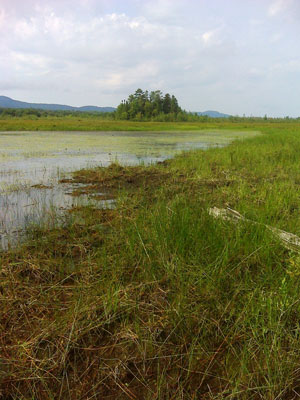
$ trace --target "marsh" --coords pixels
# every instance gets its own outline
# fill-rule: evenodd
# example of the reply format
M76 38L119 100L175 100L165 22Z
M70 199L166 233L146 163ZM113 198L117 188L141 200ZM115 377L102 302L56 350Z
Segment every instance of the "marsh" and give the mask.
M206 149L213 146L223 146L235 139L256 135L256 132L244 132L213 130L209 131L204 130L196 132L94 132L0 132L0 231L2 247L7 247L10 240L16 240L23 231L31 225L38 223L62 214L63 210L80 204L95 201L87 196L78 198L71 195L74 188L58 182L75 170L97 166L106 166L113 162L118 162L125 165L146 164L164 160L184 151L192 149ZM110 203L102 202L101 206L105 206Z

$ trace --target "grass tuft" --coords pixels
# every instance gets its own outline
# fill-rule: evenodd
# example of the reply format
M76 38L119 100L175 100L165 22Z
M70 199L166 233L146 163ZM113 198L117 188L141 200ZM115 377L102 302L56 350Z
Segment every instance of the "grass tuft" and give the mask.
M300 288L298 280L300 272L299 255L284 248L262 224L266 224L300 235L299 205L299 175L300 127L288 124L284 128L274 125L261 127L264 134L251 139L235 142L228 147L186 153L166 162L151 166L125 167L118 164L75 173L73 180L87 184L82 190L91 193L106 192L116 199L116 207L110 211L81 206L69 212L64 226L51 229L35 228L27 242L18 248L0 254L0 300L1 304L0 327L0 390L3 399L211 399L296 399L300 392L299 359ZM260 224L253 225L243 221L237 224L214 219L207 211L212 206L222 207L229 206Z

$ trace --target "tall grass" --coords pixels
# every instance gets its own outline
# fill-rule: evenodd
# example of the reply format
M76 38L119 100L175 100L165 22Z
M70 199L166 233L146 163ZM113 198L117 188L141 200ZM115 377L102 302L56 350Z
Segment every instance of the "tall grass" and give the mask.
M252 121L250 118L243 121L234 121L231 119L221 119L215 118L208 121L203 120L195 122L166 122L144 121L110 120L100 116L95 116L73 117L59 116L53 117L51 116L34 119L27 117L0 117L0 131L174 131L178 130L180 131L206 129L223 129L221 128L242 130L247 129L280 129L297 129L299 122L294 120L285 121L281 120Z
M1 343L3 348L0 375L3 398L20 399L215 399L296 399L300 394L299 353L300 290L299 286L300 260L298 253L286 250L263 225L267 224L298 234L300 226L299 209L300 203L299 172L300 128L288 125L263 128L265 135L232 144L226 148L191 152L164 163L147 167L122 167L118 165L76 173L75 178L90 185L85 190L109 189L118 197L115 210L99 210L89 207L80 207L71 212L64 226L49 230L36 228L28 242L21 247L1 254ZM230 206L260 224L236 223L214 219L207 211L212 206Z

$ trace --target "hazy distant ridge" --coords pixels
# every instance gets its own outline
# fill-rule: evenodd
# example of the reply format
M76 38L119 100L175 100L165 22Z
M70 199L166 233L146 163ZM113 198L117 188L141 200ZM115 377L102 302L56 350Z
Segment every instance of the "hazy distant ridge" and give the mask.
M88 106L76 107L65 105L56 104L34 103L29 103L12 99L8 97L4 96L0 96L0 108L5 108L30 109L53 110L51 111L58 110L74 111L91 112L111 112L115 111L115 107L106 107Z
M196 112L197 115L202 116L206 116L206 115L213 118L228 118L231 116L228 114L221 113L217 111L207 110L209 111L200 112Z
M79 107L75 107L67 105L56 104L38 103L31 103L15 100L6 96L0 96L0 108L30 109L34 109L49 110L53 111L57 110L89 112L112 112L117 109L113 107L100 107L91 105ZM208 110L203 112L196 112L197 115L202 116L206 115L213 118L227 118L231 116L217 111Z

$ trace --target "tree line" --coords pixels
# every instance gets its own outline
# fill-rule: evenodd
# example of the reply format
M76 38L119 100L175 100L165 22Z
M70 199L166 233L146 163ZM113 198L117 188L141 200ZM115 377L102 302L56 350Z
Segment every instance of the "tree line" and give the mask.
M264 117L246 116L230 116L227 118L214 118L207 115L198 115L197 113L187 112L180 107L175 96L168 93L164 95L161 90L151 91L150 93L141 89L137 89L134 94L130 94L127 100L123 100L114 112L85 111L69 110L56 110L34 109L28 108L24 109L20 108L0 108L0 119L15 118L37 119L42 118L87 118L96 118L100 120L128 120L143 121L166 122L209 122L220 123L225 120L232 122L259 122L300 121L300 117L293 118L288 116L283 118L269 117L266 114Z
M92 118L99 117L102 119L114 119L112 112L83 111L71 110L50 110L31 108L0 108L0 117L5 118L12 118L25 118L34 119L52 117L63 117L70 118L74 117L87 118Z

